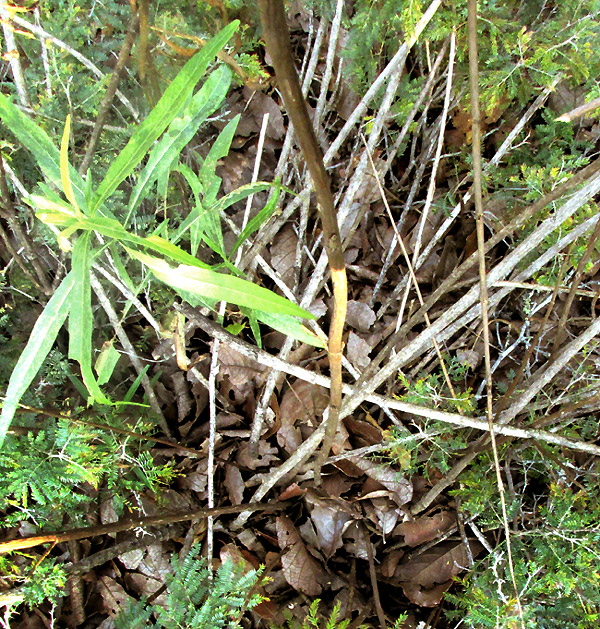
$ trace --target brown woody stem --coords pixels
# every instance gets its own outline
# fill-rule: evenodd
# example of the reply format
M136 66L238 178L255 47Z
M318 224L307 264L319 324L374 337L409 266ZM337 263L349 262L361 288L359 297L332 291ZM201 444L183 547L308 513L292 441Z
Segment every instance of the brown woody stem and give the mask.
M289 35L282 0L258 0L263 33L267 51L271 57L280 91L297 139L311 176L319 207L325 244L332 278L334 301L334 307L329 332L328 352L331 375L331 384L329 410L323 443L315 464L315 483L321 484L321 468L328 456L337 430L342 397L342 337L346 313L347 297L347 281L341 241L329 178L324 165L322 152L318 144L302 93L289 41Z

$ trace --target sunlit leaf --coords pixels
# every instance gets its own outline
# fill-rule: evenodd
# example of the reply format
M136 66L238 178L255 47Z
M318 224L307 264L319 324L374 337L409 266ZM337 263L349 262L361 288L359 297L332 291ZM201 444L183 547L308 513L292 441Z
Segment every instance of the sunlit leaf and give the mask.
M0 447L2 446L5 436L19 403L22 397L32 382L50 351L59 332L68 314L70 305L70 295L74 282L74 275L71 271L63 280L36 321L26 346L19 358L10 378L0 417Z

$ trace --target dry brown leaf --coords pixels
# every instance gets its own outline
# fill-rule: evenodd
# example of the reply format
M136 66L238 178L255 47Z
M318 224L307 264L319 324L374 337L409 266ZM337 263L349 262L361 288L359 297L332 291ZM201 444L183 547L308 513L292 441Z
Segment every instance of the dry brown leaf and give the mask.
M240 470L236 466L228 464L226 467L224 484L228 491L232 504L237 505L241 504L243 501L243 494L245 486Z
M353 556L360 559L367 560L369 559L368 543L369 545L371 541L367 539L363 525L356 521L350 523L344 533L344 538L354 540L345 544L345 550Z
M362 371L364 369L370 364L369 354L372 349L367 342L350 330L347 343L347 358L357 369Z
M343 545L342 534L348 523L353 519L350 515L340 510L333 505L329 506L324 504L314 506L310 514L312 520L315 526L319 543L319 547L328 559Z
M430 588L437 584L446 582L468 567L468 558L466 549L463 543L446 542L437 545L419 555L411 557L404 561L397 567L394 576L398 581L418 584L426 588ZM483 549L480 544L470 544L474 556Z
M410 522L404 522L397 526L394 533L403 535L405 543L409 546L415 547L425 542L435 539L448 530L453 526L456 520L454 514L448 511L444 511L431 517L422 517Z
M360 301L348 300L346 322L350 326L363 332L369 332L376 319L375 312L365 303Z
M421 607L433 607L439 604L445 593L452 585L454 581L450 580L430 588L424 588L418 584L414 583L403 583L402 588L406 597L413 603Z
M413 491L412 483L401 475L400 473L395 471L388 466L379 465L372 461L358 457L349 457L354 465L361 469L370 478L376 481L393 493L395 499L399 505L403 505L407 503L412 499Z
M405 555L404 551L400 550L392 550L386 554L382 562L381 567L381 573L383 577L389 578L393 577L397 566L399 562Z
M280 407L281 426L277 434L278 443L289 452L295 451L303 441L301 431L293 427L297 421L312 426L316 420L320 420L329 402L329 394L327 389L298 379L288 389L281 400Z
M271 266L280 276L283 282L290 288L293 286L295 267L296 250L298 241L297 235L291 225L286 225L278 234L275 239L271 248Z
M285 516L281 516L276 519L278 540L282 553L281 561L285 578L289 585L295 589L309 596L319 596L322 590L321 583L325 578L325 573L314 558L309 554L298 532L290 519Z
M258 441L258 453L256 458L249 455L248 448L248 444L244 443L240 448L236 456L236 461L242 466L249 469L254 470L260 467L268 466L272 463L279 460L277 448L264 441Z
M104 604L105 609L112 618L125 608L132 599L125 591L123 587L112 578L107 576L101 576L98 583L100 591Z
M242 387L259 375L265 370L264 366L237 351L231 347L225 344L220 344L219 351L220 375L227 375L231 384L235 387Z

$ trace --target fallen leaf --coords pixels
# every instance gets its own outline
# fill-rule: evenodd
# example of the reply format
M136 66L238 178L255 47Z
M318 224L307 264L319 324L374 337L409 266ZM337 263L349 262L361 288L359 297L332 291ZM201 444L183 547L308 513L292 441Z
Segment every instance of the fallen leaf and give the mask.
M413 491L413 487L411 482L405 478L398 472L394 471L391 467L377 464L375 462L359 457L353 457L349 456L353 464L362 470L368 476L382 485L391 492L393 492L394 498L400 506L408 503L412 499Z
M346 324L363 332L369 332L375 322L376 318L375 312L365 303L360 301L350 300L347 306Z
M357 369L361 371L365 369L370 364L369 354L372 349L367 342L350 330L347 343L347 358Z
M282 553L281 559L284 577L289 585L295 589L309 596L319 596L322 590L321 582L325 580L325 573L314 558L309 554L298 532L290 519L285 516L281 516L276 519L278 540Z
M243 496L245 485L240 470L236 466L228 464L226 466L224 483L229 493L232 504L237 505L241 504L243 501Z
M219 350L220 376L227 375L231 384L235 387L242 387L259 375L265 370L264 366L237 351L227 344L220 344Z
M101 596L103 600L106 612L112 617L116 616L119 612L123 610L132 599L125 591L123 587L112 578L107 576L101 576L98 583Z
M414 604L423 607L434 607L440 603L446 591L450 588L454 581L450 580L430 588L426 588L414 583L402 583L402 588L406 597Z
M328 559L343 545L342 534L349 521L353 520L350 515L341 511L333 506L318 505L313 507L310 516L316 528L319 545L320 548Z
M446 542L441 543L418 555L409 558L401 563L395 571L394 578L399 581L418 584L426 588L430 588L437 584L446 582L468 567L468 558L466 549L463 543ZM478 543L471 543L471 550L474 557L484 548Z
M294 230L290 225L286 225L277 235L271 247L271 263L272 267L279 275L284 283L290 288L293 286L296 267L295 261L298 238Z
M279 460L277 448L264 441L258 441L258 452L256 457L252 457L248 450L248 444L244 443L237 452L236 461L243 467L254 470L260 467L268 466L272 463Z
M415 547L425 542L435 539L448 530L453 526L456 520L454 514L448 511L444 511L431 517L422 517L412 521L403 522L396 527L394 533L403 535L405 543L409 546Z

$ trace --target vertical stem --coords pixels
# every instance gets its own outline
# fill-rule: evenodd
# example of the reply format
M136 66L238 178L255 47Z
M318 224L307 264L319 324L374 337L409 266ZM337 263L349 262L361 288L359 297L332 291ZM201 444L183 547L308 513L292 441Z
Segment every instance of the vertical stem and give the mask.
M6 47L6 52L9 56L9 61L17 94L21 105L25 107L30 107L29 99L24 79L20 60L13 29L11 16L7 6L6 0L0 0L0 15Z
M522 627L525 628L524 617L515 576L504 486L502 479L498 452L493 422L493 399L489 325L487 277L485 258L485 240L482 193L481 119L479 101L477 30L477 0L468 0L468 24L469 73L470 85L472 128L473 184L473 195L476 212L476 227L479 262L480 296L482 319L487 396L486 413L501 506L503 523L506 538L508 566L514 591L517 609Z
M346 313L347 297L347 281L341 241L330 183L323 161L323 155L318 144L302 93L293 59L282 0L258 0L264 39L274 67L280 91L312 179L319 207L324 236L324 241L332 277L334 305L330 327L328 349L331 377L330 403L323 444L315 465L315 480L318 485L321 481L321 468L329 454L337 428L342 396L342 337Z

